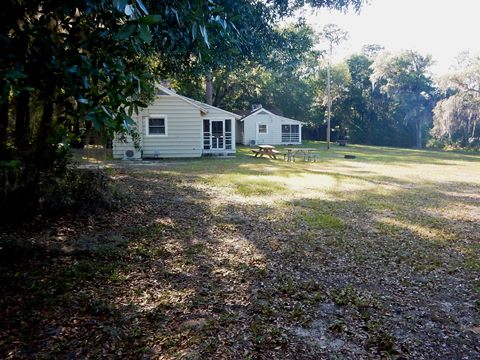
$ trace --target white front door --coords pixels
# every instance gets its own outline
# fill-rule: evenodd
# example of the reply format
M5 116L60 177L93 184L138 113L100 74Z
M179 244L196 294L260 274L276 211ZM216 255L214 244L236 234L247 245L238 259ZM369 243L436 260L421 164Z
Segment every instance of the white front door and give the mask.
M256 144L265 144L267 141L268 130L268 126L266 122L260 122L256 124Z

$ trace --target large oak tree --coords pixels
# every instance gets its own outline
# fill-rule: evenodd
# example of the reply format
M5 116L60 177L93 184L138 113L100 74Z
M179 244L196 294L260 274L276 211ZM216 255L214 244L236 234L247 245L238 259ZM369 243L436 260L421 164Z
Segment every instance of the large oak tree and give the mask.
M373 71L371 78L372 83L379 87L381 91L391 97L391 99L397 102L403 114L405 124L413 123L415 128L415 139L414 143L417 148L422 148L424 139L422 135L425 131L425 124L431 120L433 104L432 100L434 89L431 78L429 74L429 68L432 64L432 60L430 56L424 56L414 51L404 51L398 54L393 55L386 53L377 57L372 65Z

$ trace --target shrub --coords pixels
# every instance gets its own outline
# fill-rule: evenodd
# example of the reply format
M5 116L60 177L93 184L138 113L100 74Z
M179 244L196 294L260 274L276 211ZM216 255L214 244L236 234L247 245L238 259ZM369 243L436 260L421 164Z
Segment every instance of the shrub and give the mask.
M109 209L118 204L120 200L118 194L110 183L108 175L102 170L94 170L67 168L65 164L61 164L53 169L33 171L29 174L29 169L24 168L18 161L0 162L0 179L2 187L0 210L6 216L0 217L0 222L7 223L28 221L37 215L52 216L66 211L75 212L95 212L102 209Z
M47 179L41 184L42 194L39 198L39 209L43 214L52 215L65 211L95 212L102 209L111 209L116 203L116 195L109 178L105 171L98 169L92 170L88 169L69 169L66 173L64 177Z
M480 138L469 138L466 146L462 146L461 140L453 140L446 137L440 138L430 138L427 144L427 147L432 148L448 150L467 150L480 151Z

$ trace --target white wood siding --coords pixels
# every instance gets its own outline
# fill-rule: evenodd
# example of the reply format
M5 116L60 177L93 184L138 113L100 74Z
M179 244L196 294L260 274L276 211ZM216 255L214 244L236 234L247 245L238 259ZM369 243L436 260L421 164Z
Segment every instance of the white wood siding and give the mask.
M197 157L201 156L203 147L202 140L202 122L199 109L179 98L174 96L162 95L164 96L157 96L154 102L147 108L142 110L137 116L133 117L139 127L141 134L141 149L143 153L143 158L184 157ZM164 114L168 116L167 131L167 136L148 136L144 117L157 114ZM114 140L113 145L113 154L114 158L123 158L124 151L133 147L133 143L120 143Z
M118 159L123 159L124 157L125 151L129 150L133 150L135 151L133 142L130 136L126 136L125 138L125 142L119 140L118 136L115 136L113 141L112 144L112 148L113 158Z
M166 114L168 117L167 131L168 135L160 137L156 136L147 136L146 122L142 120L143 148L143 158L162 157L200 157L202 152L201 135L202 126L199 114L199 109L177 97L171 96L158 96L152 105L142 111L139 115L140 119L146 116L158 114Z
M251 140L255 140L256 144L261 144L282 145L282 137L281 126L286 124L299 125L300 127L300 141L293 144L301 144L301 121L282 119L270 114L255 114L244 120L244 135L242 143L245 145L249 145ZM258 134L258 124L267 124L267 134Z

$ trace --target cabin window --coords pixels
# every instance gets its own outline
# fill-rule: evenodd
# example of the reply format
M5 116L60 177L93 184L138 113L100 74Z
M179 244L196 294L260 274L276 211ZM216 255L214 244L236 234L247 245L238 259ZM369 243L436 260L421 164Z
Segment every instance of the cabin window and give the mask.
M267 134L267 125L265 124L258 124L258 133L261 134Z
M147 123L147 135L152 136L166 136L167 134L167 120L166 116L161 116L153 115L148 118Z
M300 125L289 124L287 125L282 125L282 143L296 143L300 142Z

